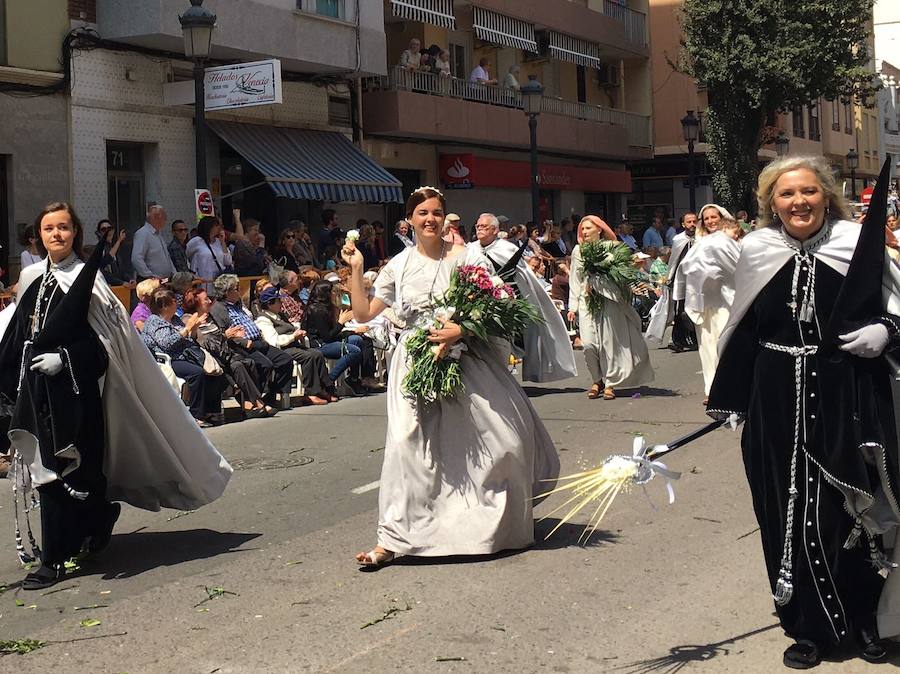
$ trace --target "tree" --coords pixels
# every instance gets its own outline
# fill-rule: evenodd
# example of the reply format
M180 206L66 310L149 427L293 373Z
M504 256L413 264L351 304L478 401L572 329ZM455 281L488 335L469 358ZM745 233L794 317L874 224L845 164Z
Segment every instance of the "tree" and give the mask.
M765 125L775 114L813 103L821 97L830 100L856 100L867 106L878 87L873 72L867 68L871 58L866 44L874 0L685 0L682 17L683 29L682 50L679 68L705 86L708 96L708 108L705 114L709 161L714 172L713 183L718 199L729 206L755 211L754 191L758 172L758 148L773 139L775 130Z

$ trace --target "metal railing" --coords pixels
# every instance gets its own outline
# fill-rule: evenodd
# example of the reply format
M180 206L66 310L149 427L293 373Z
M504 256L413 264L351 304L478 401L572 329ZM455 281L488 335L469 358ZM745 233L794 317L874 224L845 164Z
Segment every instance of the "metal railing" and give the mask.
M624 24L627 42L643 46L647 46L646 28L646 15L642 12L627 7L622 0L604 0L604 14Z
M396 65L388 75L364 79L366 90L396 90L443 96L491 105L520 109L524 106L519 91L496 86L480 84L457 78L437 75L429 72L408 70ZM651 129L649 116L584 103L545 96L542 101L542 112L557 115L623 127L627 130L630 147L651 147Z

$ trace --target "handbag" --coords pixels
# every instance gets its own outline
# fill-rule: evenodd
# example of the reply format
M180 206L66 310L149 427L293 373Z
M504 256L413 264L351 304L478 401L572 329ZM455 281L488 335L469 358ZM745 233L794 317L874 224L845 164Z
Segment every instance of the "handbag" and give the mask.
M191 362L203 368L205 374L213 376L218 376L223 375L224 371L219 363L211 353L197 344L192 344L184 350L183 355L184 360Z

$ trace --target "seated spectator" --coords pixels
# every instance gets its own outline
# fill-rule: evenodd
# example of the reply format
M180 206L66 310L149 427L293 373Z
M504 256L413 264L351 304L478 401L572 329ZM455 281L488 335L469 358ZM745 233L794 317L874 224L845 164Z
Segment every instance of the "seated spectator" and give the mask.
M209 311L210 320L224 331L234 326L242 328L234 337L229 337L229 342L234 350L250 358L255 364L257 381L267 383L263 392L263 402L274 408L277 394L282 393L282 409L290 409L290 392L293 375L293 361L289 356L266 342L248 310L243 306L238 277L232 274L224 274L215 280L214 285L217 301L213 303Z
M256 282L253 295L252 295L254 299L250 301L250 311L255 320L255 318L258 314L260 310L259 303L259 298L264 290L273 286L272 283L268 277L258 279Z
M537 256L533 256L527 260L527 265L535 275L542 288L549 293L551 288L551 283L545 279L546 269L546 265L544 260Z
M313 269L309 269L301 272L299 276L299 289L297 293L297 297L304 306L308 303L311 290L314 284L322 279L321 273Z
M665 283L668 279L669 271L668 261L670 256L671 250L668 246L665 246L658 251L656 258L651 265L649 271L650 277L652 282L658 285Z
M202 317L197 335L197 342L204 348L218 361L230 381L240 392L243 411L248 418L261 418L273 416L278 412L263 402L261 391L263 384L256 377L257 373L253 360L233 349L228 340L241 335L242 328L234 326L223 331L213 322L206 318L212 302L203 287L186 290L183 303L186 318L191 321L190 315Z
M460 216L455 213L448 213L445 217L443 236L444 241L458 245L466 245L466 241L461 231L460 220Z
M418 70L421 66L421 61L422 55L420 51L421 43L418 38L412 38L409 44L409 48L403 51L400 58L399 65L404 68L411 71Z
M292 251L299 267L307 266L313 266L317 258L308 227L305 223L299 220L290 220L289 227L295 232L295 241Z
M171 357L172 367L178 377L185 380L188 386L190 411L200 427L207 428L220 417L221 395L229 383L224 376L206 375L203 365L206 356L195 340L199 327L206 322L206 316L193 315L182 329L172 324L176 309L175 297L171 290L159 287L151 293L148 301L151 314L144 323L141 335L144 342L153 353L162 353Z
M304 402L315 405L323 405L338 399L333 393L334 389L333 381L329 377L326 360L322 352L316 349L308 348L300 341L306 336L306 332L287 320L282 311L282 298L279 290L273 287L265 290L260 297L260 312L255 321L267 343L285 352L300 365L302 381L305 394Z
M131 317L131 321L138 331L141 332L145 321L152 314L148 302L150 297L155 290L159 288L160 284L160 279L145 279L136 285L135 290L139 303L132 312Z
M19 242L23 247L20 257L21 269L44 260L37 246L37 244L40 239L37 228L33 222L24 227L19 237Z
M269 257L264 247L260 221L253 218L245 218L241 221L245 236L234 241L232 256L235 273L239 276L256 276L266 273Z
M616 229L617 238L624 243L635 253L638 249L638 245L633 235L633 227L628 221L622 221Z
M642 248L645 249L652 247L658 249L664 246L665 242L663 238L663 234L665 229L665 224L662 216L656 215L653 219L651 226L646 229L642 238Z
M176 272L164 285L174 293L178 307L176 314L177 317L181 317L183 313L183 298L185 293L197 283L195 276L190 272Z
M504 88L516 91L520 91L520 85L518 81L518 75L520 71L520 66L517 64L511 64L504 79L503 86Z
M551 224L548 228L546 235L541 243L542 249L550 256L554 258L563 257L571 251L567 251L564 243L561 238L561 231L559 227Z
M325 263L325 271L333 271L342 266L344 266L340 251L342 249L337 245L331 245L324 251Z
M388 249L388 254L392 257L398 254L404 250L415 245L413 232L408 221L402 218L395 225L395 231L389 242Z
M375 242L375 232L373 227L368 224L363 224L359 229L360 236L357 242L357 248L362 252L364 260L364 270L376 268L380 265L380 259Z
M334 384L344 372L348 371L347 381L348 385L356 395L365 395L365 390L360 380L360 366L362 359L362 334L368 330L364 327L356 329L352 334L346 335L344 324L351 320L353 315L349 309L339 311L335 296L335 287L331 282L324 280L318 282L313 286L309 303L304 314L302 326L306 331L310 345L322 352L325 357L337 361L329 373L330 384Z
M566 309L568 309L569 287L569 266L567 261L559 261L556 266L556 271L551 280L551 286L550 295L553 300L561 301Z
M271 254L272 262L276 265L284 269L296 272L299 271L299 266L293 252L296 235L292 229L283 229L279 235L277 243Z
M491 78L487 69L490 62L488 58L482 57L479 61L479 65L474 68L471 73L469 79L470 83L475 83L489 85L497 85L497 80Z

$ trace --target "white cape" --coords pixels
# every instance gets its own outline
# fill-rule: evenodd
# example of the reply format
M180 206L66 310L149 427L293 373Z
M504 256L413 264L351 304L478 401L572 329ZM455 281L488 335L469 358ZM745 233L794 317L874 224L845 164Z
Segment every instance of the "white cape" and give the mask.
M554 303L524 260L520 260L517 266L516 283L522 296L540 311L544 321L528 326L524 335L525 351L522 378L527 381L538 382L556 381L577 376L575 358L565 323ZM501 265L506 264L519 249L516 245L506 240L497 239L485 248L477 241L467 244Z
M706 311L731 307L734 297L734 275L742 245L725 233L720 231L698 239L680 262L676 273L675 290L675 301L684 301L685 312L695 324L700 324Z
M646 339L660 343L663 341L666 328L672 323L675 318L674 314L675 302L675 284L678 278L678 271L683 256L690 250L689 245L695 242L694 237L689 237L686 232L681 232L674 237L669 260L669 278L662 289L661 295L651 311L645 337ZM684 293L681 289L681 296L683 299ZM684 279L682 275L681 279L683 284Z
M201 431L181 400L165 380L156 362L132 325L125 309L98 272L87 319L106 349L109 359L108 367L102 382L102 395L106 437L104 472L108 484L107 499L114 501L124 501L136 507L155 511L163 507L188 510L210 503L222 494L232 474L232 468ZM40 262L25 268L20 275L18 293L19 299L31 284L43 274L47 262ZM61 289L68 291L84 264L80 260L69 269L55 271Z

